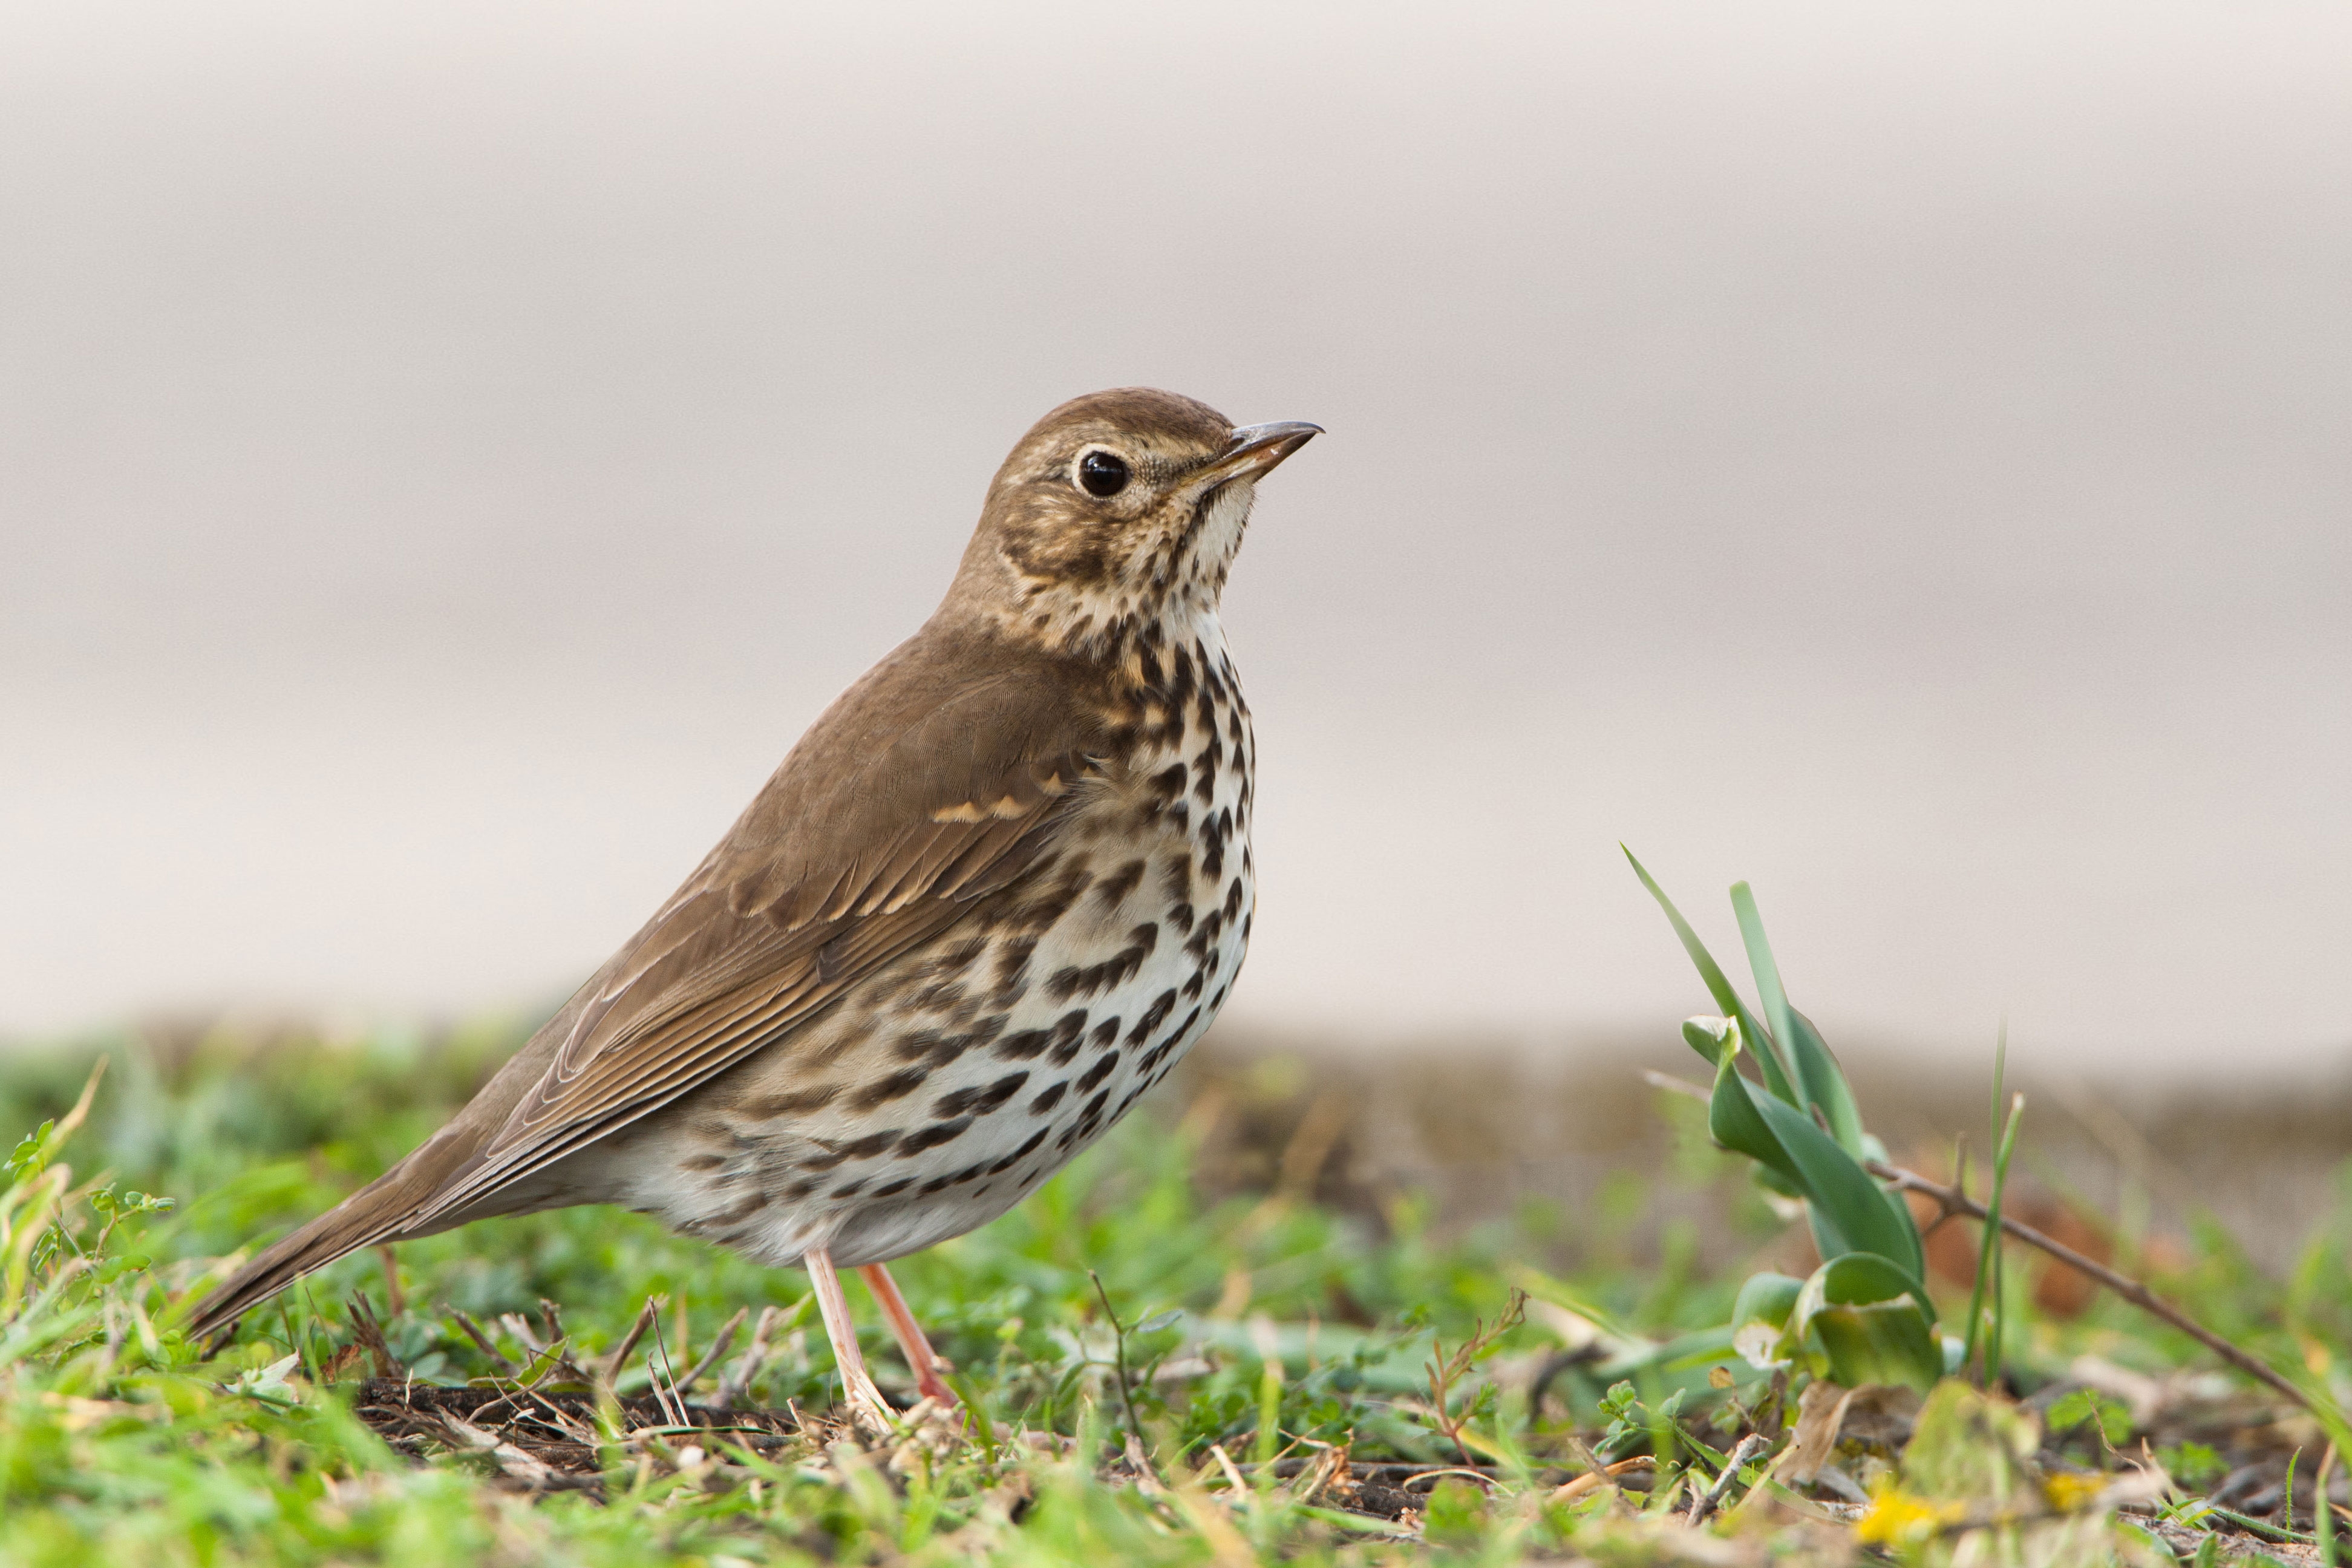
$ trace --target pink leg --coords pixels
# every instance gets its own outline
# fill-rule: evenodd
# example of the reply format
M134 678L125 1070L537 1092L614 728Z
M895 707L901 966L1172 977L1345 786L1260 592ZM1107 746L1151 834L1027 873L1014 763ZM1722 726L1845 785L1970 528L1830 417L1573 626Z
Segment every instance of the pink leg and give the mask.
M942 1408L956 1409L961 1403L940 1374L953 1368L931 1348L890 1275L882 1264L864 1266L858 1271L885 1316L908 1363L917 1377L919 1394L936 1401Z
M887 1434L894 1422L891 1411L867 1372L860 1353L843 1289L827 1250L814 1247L804 1254L803 1261L808 1272L843 1382L845 1399L856 1422L880 1434Z

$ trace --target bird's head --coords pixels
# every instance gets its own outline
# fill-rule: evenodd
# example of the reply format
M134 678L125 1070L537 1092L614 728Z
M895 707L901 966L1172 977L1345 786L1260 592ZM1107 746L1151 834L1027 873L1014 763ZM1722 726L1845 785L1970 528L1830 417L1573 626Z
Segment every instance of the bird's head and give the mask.
M1093 394L1064 404L1042 418L1013 448L995 477L949 604L985 616L1013 635L1080 656L1107 657L1149 626L1214 613L1251 510L1255 482L1320 431L1311 423L1282 423L1237 427L1205 404L1162 391L1132 387Z

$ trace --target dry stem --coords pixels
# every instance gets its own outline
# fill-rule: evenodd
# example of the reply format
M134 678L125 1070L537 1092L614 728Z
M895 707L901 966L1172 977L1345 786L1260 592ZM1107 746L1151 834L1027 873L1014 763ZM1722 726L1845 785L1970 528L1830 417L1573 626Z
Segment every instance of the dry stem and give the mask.
M2265 1363L2200 1324L2142 1284L2082 1254L2005 1213L2000 1220L2002 1229L2022 1242L2046 1253L2104 1285L2112 1291L2198 1341L2227 1363L2317 1415L2318 1408L2307 1394ZM1871 1160L1866 1169L1903 1191L1917 1192L1937 1202L1946 1215L1959 1214L1981 1221L1989 1217L1987 1209L1961 1191L1903 1168Z

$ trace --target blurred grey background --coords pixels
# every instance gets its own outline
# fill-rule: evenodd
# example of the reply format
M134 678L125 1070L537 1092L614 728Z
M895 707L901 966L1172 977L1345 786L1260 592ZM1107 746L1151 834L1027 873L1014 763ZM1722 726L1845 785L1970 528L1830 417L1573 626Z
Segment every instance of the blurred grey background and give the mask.
M1615 847L1628 841L1727 948L1725 883L1753 879L1797 997L1845 1052L1980 1064L2004 1016L2018 1060L2081 1074L2336 1072L2346 1059L2352 769L2352 11L2336 5L1259 6L0 5L0 1036L224 1005L414 1016L544 1005L596 963L688 870L830 696L929 613L1003 451L1048 405L1097 386L1147 382L1200 395L1238 419L1314 418L1330 432L1265 486L1228 607L1261 735L1261 916L1235 1026L1391 1047L1475 1036L1560 1057L1601 1040L1664 1039L1705 997Z

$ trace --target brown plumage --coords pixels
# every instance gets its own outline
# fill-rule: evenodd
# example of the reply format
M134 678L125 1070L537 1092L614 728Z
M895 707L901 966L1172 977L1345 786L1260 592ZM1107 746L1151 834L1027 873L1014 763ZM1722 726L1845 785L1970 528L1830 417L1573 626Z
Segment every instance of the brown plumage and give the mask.
M877 1414L833 1274L835 1259L863 1267L927 1394L950 1400L881 1262L992 1218L1101 1132L1205 1030L1237 970L1254 902L1247 841L1253 742L1216 609L1257 479L1316 433L1311 425L1235 427L1203 405L1162 392L1128 388L1074 400L1045 416L1005 459L947 597L927 625L835 700L685 883L446 1126L369 1186L259 1254L200 1304L191 1330L210 1336L299 1275L364 1246L429 1234L482 1217L585 1202L623 1202L772 1262L809 1266L855 1406Z

